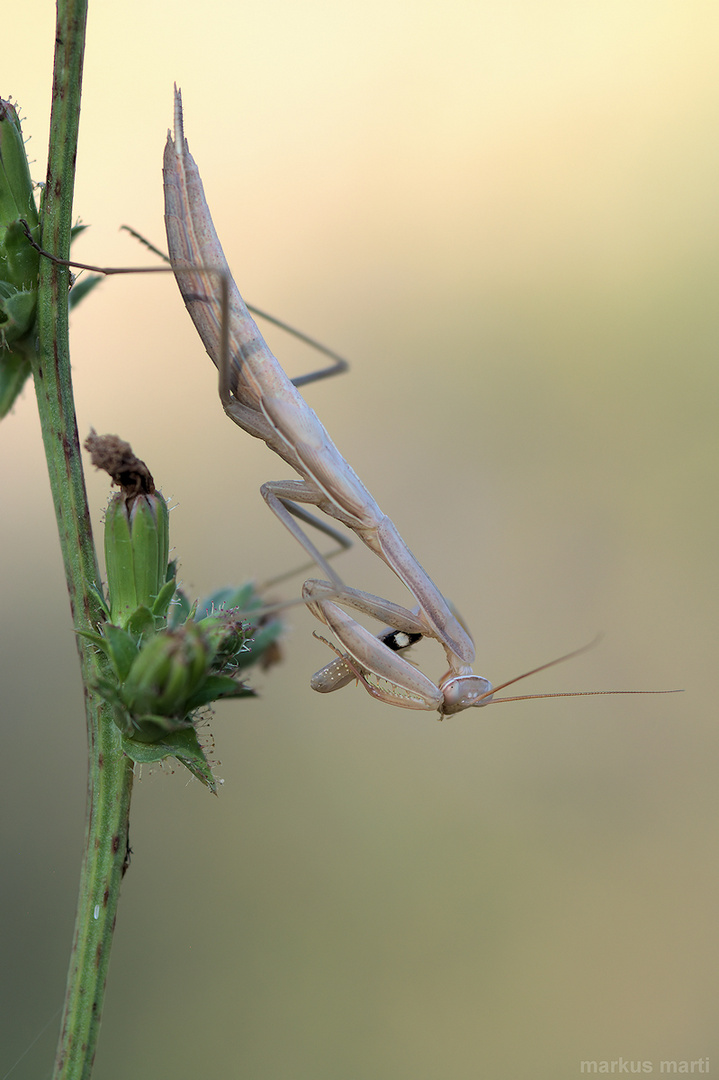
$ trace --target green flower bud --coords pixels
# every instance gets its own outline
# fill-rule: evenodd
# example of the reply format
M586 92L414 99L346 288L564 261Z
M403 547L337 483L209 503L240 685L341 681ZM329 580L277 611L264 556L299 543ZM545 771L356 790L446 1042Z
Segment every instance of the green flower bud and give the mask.
M217 644L217 664L231 662L235 673L259 663L265 669L281 659L281 654L277 641L282 632L282 622L263 611L265 603L251 582L238 587L227 587L217 590L197 605L195 617L201 625L223 640ZM206 612L204 619L197 617Z
M234 659L239 652L244 648L247 635L248 623L236 617L236 611L220 612L197 621L195 624L205 635L212 653L213 662L218 669Z
M38 232L38 217L20 123L14 106L0 98L0 345L4 348L23 337L32 329L35 317L39 255L27 239L21 219L27 222L33 235Z
M32 229L38 224L38 217L33 192L33 188L20 123L15 106L11 102L0 99L0 219L6 227L9 222L19 218L25 218Z
M25 219L36 240L39 232L38 216L20 124L15 107L9 102L0 99L0 419L9 412L30 373L29 356L33 347L33 331L36 314L39 255L29 242L19 219Z
M174 727L185 726L193 697L206 678L211 662L211 653L205 636L195 624L191 623L175 631L166 631L153 636L140 648L121 687L120 694L123 705L132 718L134 727L141 729L143 717L153 721L153 730L159 717L174 718Z
M112 498L106 512L105 525L105 551L111 622L124 627L132 615L141 606L150 610L166 583L169 552L169 517L167 505L162 495L156 491L152 494L140 494L129 499L123 492Z

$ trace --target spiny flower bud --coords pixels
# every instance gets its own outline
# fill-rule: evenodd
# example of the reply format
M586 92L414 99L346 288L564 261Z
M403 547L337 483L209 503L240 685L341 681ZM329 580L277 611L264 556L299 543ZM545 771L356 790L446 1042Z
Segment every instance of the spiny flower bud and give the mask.
M93 431L85 443L96 466L107 471L123 490L109 502L105 522L105 543L108 589L108 601L99 589L94 590L105 617L93 631L78 631L105 655L108 663L95 685L121 733L123 751L135 762L150 763L174 756L212 791L217 790L212 770L194 723L199 710L220 699L253 696L253 691L242 684L238 672L265 657L281 632L281 624L262 613L262 602L252 585L216 591L199 609L179 590L169 565L169 511L147 468L117 436L98 436ZM245 620L248 613L258 625L255 629Z
M15 106L11 102L0 99L0 220L6 229L10 222L23 218L27 221L32 230L37 224L38 218L33 189L20 123ZM37 254L34 262L37 266Z
M40 237L39 218L20 123L15 105L0 98L0 420L10 411L31 371L31 360L37 348L36 320L38 276L41 255L27 235L37 244ZM101 275L90 275L83 278L71 287L68 299L70 306L74 306L102 280ZM86 227L78 224L71 229L71 243Z
M128 712L135 717L154 715L176 718L182 722L188 712L193 696L206 676L211 658L208 642L196 623L189 623L177 630L158 633L140 648L121 689L121 697Z
M29 354L36 312L39 254L28 241L21 219L26 221L33 235L38 233L38 217L21 128L15 107L9 102L0 99L0 418L8 413L30 372Z
M204 633L211 649L214 663L219 667L224 663L234 659L239 652L244 648L247 636L248 622L237 617L233 610L228 612L220 612L197 621L195 625Z

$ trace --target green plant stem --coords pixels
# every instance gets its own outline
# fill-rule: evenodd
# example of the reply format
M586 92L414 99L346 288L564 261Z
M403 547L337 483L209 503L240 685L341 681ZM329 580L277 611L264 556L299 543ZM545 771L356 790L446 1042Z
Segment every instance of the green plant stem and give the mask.
M55 1080L75 1080L90 1077L97 1041L113 930L127 845L129 811L132 781L132 764L121 752L119 732L92 688L102 670L102 660L82 638L77 638L85 696L89 754L88 794L85 845L64 1013L54 1072ZM50 480L75 629L90 630L103 618L92 589L100 580L91 529L73 399L68 336L68 269L42 258L38 294L38 349L33 361L33 373ZM42 216L42 246L63 260L69 257L74 175L78 133L87 0L58 0L55 62L48 169Z

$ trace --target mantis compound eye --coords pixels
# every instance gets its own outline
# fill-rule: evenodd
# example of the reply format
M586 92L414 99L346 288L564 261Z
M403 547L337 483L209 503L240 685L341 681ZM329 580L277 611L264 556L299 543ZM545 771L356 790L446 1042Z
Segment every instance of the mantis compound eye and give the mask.
M444 697L444 701L441 710L443 714L447 715L459 712L469 707L488 704L492 698L492 684L484 677L472 675L455 675L446 680L441 682L440 687Z

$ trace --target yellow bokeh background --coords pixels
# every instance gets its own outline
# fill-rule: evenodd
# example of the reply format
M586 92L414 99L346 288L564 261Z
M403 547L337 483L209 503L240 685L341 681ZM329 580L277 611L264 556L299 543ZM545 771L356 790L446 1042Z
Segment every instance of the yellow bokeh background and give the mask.
M95 1080L222 1075L267 1080L441 1080L575 1078L583 1061L717 1060L716 854L717 458L719 8L701 0L318 3L144 3L91 6L74 212L91 227L74 248L77 258L111 266L152 261L119 227L125 223L163 245L161 160L176 80L183 90L187 134L226 253L245 297L348 355L352 372L305 392L340 448L468 624L477 642L478 670L496 683L604 634L597 648L525 685L528 691L684 687L684 695L528 701L446 720L376 704L357 687L327 698L310 691L308 676L330 658L307 611L290 609L282 666L256 680L261 698L220 708L212 725L224 786L217 800L179 773L145 772L136 787L131 826L132 868L124 881ZM13 1073L14 1080L49 1075L71 938L83 825L86 759L80 682L33 395L30 386L0 430L0 508L4 899L0 1076L40 1036ZM114 431L133 444L173 503L173 541L191 594L250 577L265 581L301 562L297 548L259 498L260 483L289 476L285 465L222 416L214 375L171 279L162 276L111 278L72 315L73 365L80 433ZM27 0L4 25L1 95L20 101L37 179L45 173L54 26L52 5ZM356 547L337 566L347 583L406 602L397 583ZM310 369L317 358L271 328L267 338L292 375ZM98 540L108 485L89 469L88 486ZM428 643L415 656L435 676L442 661ZM276 586L274 596L297 597L301 577Z

